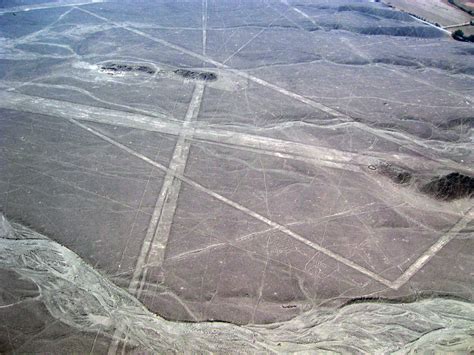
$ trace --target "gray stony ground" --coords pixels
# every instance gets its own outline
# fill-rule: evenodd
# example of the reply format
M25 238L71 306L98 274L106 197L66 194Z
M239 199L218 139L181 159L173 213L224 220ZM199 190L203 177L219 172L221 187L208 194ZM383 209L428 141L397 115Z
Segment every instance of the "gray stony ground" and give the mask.
M322 349L369 352L423 349L467 349L474 292L473 195L474 52L472 44L455 41L442 30L382 4L366 0L300 0L78 1L6 0L0 6L0 210L21 237L2 238L0 276L0 352L68 349L72 352L163 350L270 351Z
M91 351L104 352L106 340L119 332L129 346L128 351L150 351L164 353L180 353L203 352L223 353L315 351L365 353L435 351L468 352L473 350L472 338L474 334L474 307L471 303L441 298L418 300L409 303L380 301L376 302L363 301L332 310L315 310L304 313L289 321L263 326L240 326L217 322L192 324L168 321L150 312L133 296L116 286L87 264L73 252L44 236L16 223L12 225L0 215L0 269L11 276L4 281L17 287L1 295L3 300L10 298L10 303L2 305L2 317L15 314L25 316L24 320L46 329L52 324L59 321L68 328L62 330L61 348L79 352ZM25 341L17 350L21 352L58 351L57 340L31 336L20 327L8 327L10 343L3 345L2 351L15 349L16 342ZM0 332L1 340L6 342L5 333ZM46 323L43 317L53 319ZM30 314L23 314L24 310L30 310Z

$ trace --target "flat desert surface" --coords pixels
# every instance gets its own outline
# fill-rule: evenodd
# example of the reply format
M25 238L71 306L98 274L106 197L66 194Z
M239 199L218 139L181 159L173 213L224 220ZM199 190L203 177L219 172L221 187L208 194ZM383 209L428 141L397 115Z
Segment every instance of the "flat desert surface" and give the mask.
M384 2L404 11L415 14L424 18L433 23L437 23L444 27L469 22L473 19L473 17L450 3L446 0L384 0Z
M1 1L0 20L0 353L271 353L328 351L348 353L467 352L472 351L474 276L474 147L474 44L455 41L444 31L379 2L339 0L185 1L30 1ZM444 25L465 21L465 15L441 3L435 12L428 2L419 2Z

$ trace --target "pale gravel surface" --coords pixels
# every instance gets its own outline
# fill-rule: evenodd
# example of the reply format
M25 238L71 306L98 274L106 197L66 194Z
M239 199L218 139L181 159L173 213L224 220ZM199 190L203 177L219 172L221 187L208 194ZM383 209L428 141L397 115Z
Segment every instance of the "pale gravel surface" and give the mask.
M188 323L171 322L151 313L135 298L112 283L71 251L44 236L16 223L11 224L0 215L0 268L12 271L36 284L40 292L40 299L54 318L83 332L100 333L111 337L117 328L126 335L126 340L134 351L147 351L171 353L210 352L214 353L277 352L302 352L311 351L380 353L393 352L409 353L418 351L455 352L468 352L473 350L474 318L474 305L462 301L439 298L421 300L409 303L367 302L354 303L334 310L316 310L305 313L289 321L270 325L254 326L238 326L218 322Z
M157 352L269 352L325 350L348 352L408 352L414 349L467 352L472 331L474 288L474 160L473 141L474 65L472 44L455 41L445 31L385 5L367 0L285 0L93 1L7 0L0 12L0 212L13 224L13 230L5 221L0 246L0 352L84 353Z

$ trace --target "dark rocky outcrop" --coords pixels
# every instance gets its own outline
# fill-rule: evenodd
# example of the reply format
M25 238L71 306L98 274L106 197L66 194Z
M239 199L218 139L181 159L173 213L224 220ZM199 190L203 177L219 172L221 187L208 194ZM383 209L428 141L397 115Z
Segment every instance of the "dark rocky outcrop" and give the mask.
M474 42L474 35L465 35L463 31L459 29L452 33L452 38L459 41L466 42Z
M377 172L381 175L389 178L394 183L401 185L405 185L413 182L419 191L433 198L440 200L449 201L462 198L470 198L474 196L474 177L462 174L458 172L452 172L445 175L432 177L429 181L421 175L415 174L401 167L386 162L382 162L376 165L370 165L368 168Z
M413 177L411 173L401 168L388 163L380 163L376 168L380 174L389 178L395 183L400 184L405 184L410 183Z
M424 193L440 200L452 200L466 197L471 198L474 194L474 178L457 172L452 173L434 178L429 182L422 186L420 190Z
M114 73L133 72L140 72L148 74L154 74L156 71L152 68L148 66L142 65L131 65L127 64L109 63L110 64L105 64L101 66L101 69L104 70Z
M184 78L193 80L208 81L213 81L217 80L217 76L215 73L209 72L201 72L185 69L179 69L172 71L176 74Z

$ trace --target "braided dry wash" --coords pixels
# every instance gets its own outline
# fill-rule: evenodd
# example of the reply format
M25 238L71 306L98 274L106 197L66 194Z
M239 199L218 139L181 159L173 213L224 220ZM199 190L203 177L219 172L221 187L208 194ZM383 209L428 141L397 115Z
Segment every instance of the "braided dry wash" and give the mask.
M125 330L128 345L140 350L159 352L229 352L230 348L240 352L276 352L316 350L362 352L408 352L416 349L469 352L472 348L472 336L474 332L474 307L471 303L441 298L426 299L409 303L377 302L357 302L338 309L322 309L310 311L287 322L260 326L239 326L223 323L181 323L168 321L150 312L136 299L128 293L115 285L86 263L72 251L18 223L10 223L0 214L0 268L12 271L36 284L41 294L41 300L55 319L84 332L101 332L111 337L117 328Z

